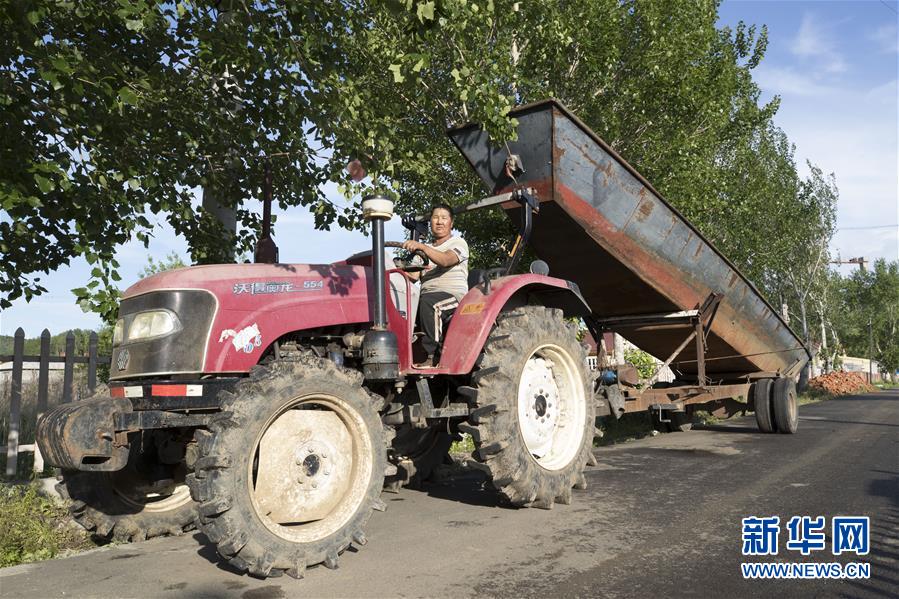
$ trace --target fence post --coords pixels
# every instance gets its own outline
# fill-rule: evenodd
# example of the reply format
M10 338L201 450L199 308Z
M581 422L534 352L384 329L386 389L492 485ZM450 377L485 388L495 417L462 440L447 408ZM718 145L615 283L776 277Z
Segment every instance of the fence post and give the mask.
M89 396L93 394L93 392L96 387L97 353L98 353L98 337L96 332L91 332L89 340L89 351L88 374L88 384Z
M70 330L66 336L65 353L65 363L63 389L62 403L67 403L72 401L72 391L74 364L74 349L75 337L73 332Z
M14 335L13 367L12 372L9 428L7 441L6 472L6 477L15 477L17 470L19 435L21 412L21 398L24 344L24 330L19 326Z
M44 329L41 335L40 354L38 388L37 411L39 415L46 412L48 404L49 357L51 335L48 329Z
M38 379L38 391L36 417L36 422L38 422L47 410L48 404L49 370L49 360L51 333L45 328L41 334L40 357ZM44 464L42 456L36 440L34 446L34 452L33 471L37 473L43 472Z

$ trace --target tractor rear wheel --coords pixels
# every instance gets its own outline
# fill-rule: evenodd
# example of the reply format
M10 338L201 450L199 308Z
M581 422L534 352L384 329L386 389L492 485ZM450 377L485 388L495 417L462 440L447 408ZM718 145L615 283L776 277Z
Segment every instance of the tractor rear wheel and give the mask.
M550 509L555 502L570 503L572 487L585 488L584 467L590 457L594 428L595 410L584 350L577 340L575 325L565 322L561 310L535 306L526 306L501 315L487 341L472 379L475 408L470 415L470 424L460 425L460 431L470 433L476 445L475 458L486 467L496 488L504 494L513 505Z
M311 356L302 356L298 360L277 362L265 367L258 367L230 393L222 392L223 413L210 424L210 429L197 431L198 458L188 483L201 515L197 524L234 568L258 577L287 575L303 577L306 567L322 563L328 568L337 568L339 555L352 544L365 544L363 529L374 509L385 509L380 499L386 465L386 437L378 412L384 400L363 390L361 374Z

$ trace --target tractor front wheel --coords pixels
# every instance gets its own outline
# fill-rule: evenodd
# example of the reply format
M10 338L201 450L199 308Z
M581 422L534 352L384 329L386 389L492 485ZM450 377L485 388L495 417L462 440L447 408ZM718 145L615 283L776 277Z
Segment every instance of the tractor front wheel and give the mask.
M231 393L223 392L223 413L205 429L197 432L199 456L188 482L200 513L198 526L217 547L218 553L239 570L261 578L285 573L302 578L307 566L321 564L336 569L340 553L352 544L364 545L363 528L374 509L384 509L380 498L386 465L386 437L378 412L384 400L362 389L362 375L310 355L258 368Z
M476 406L470 417L470 424L460 426L460 431L471 433L476 446L475 458L486 466L495 487L503 493L513 505L550 509L555 502L570 503L572 487L584 488L586 484L583 471L592 450L595 410L584 350L577 340L575 326L565 321L561 310L528 305L500 316L486 344L472 379Z
M197 516L197 508L185 483L186 469L184 462L170 465L160 463L155 454L136 445L132 448L127 466L121 471L111 472L64 471L56 488L60 495L70 500L71 517L101 540L140 541L158 536L177 535L193 527Z

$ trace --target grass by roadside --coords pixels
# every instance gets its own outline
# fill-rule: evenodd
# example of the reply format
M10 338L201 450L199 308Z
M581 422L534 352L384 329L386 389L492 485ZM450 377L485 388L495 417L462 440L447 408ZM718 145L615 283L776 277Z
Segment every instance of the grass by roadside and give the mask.
M96 547L88 534L70 519L67 508L42 494L36 482L24 483L0 483L0 568L25 563L43 560Z
M837 396L820 389L809 387L806 391L798 395L797 399L799 406L833 399Z

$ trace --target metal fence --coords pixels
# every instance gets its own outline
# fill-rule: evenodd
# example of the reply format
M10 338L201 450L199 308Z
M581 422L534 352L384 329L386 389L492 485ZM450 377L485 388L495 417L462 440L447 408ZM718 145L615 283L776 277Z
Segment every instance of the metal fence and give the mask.
M36 408L33 415L35 421L28 424L36 425L37 420L47 410L50 397L50 363L64 363L62 388L58 399L59 403L67 403L73 400L74 393L73 384L76 364L87 364L87 389L92 392L96 387L97 371L98 362L110 360L108 356L98 356L98 338L96 333L91 333L88 344L88 355L75 355L75 336L71 331L66 335L64 356L50 356L51 335L46 329L41 333L40 355L24 355L25 331L20 327L14 332L13 355L0 355L0 362L12 362L9 390L9 424L6 445L0 447L0 451L6 454L5 474L9 477L16 476L19 454L30 452L34 454L34 471L39 472L43 470L44 465L36 442L29 444L20 444L20 433L22 429L23 373L26 364L36 362L38 366Z

